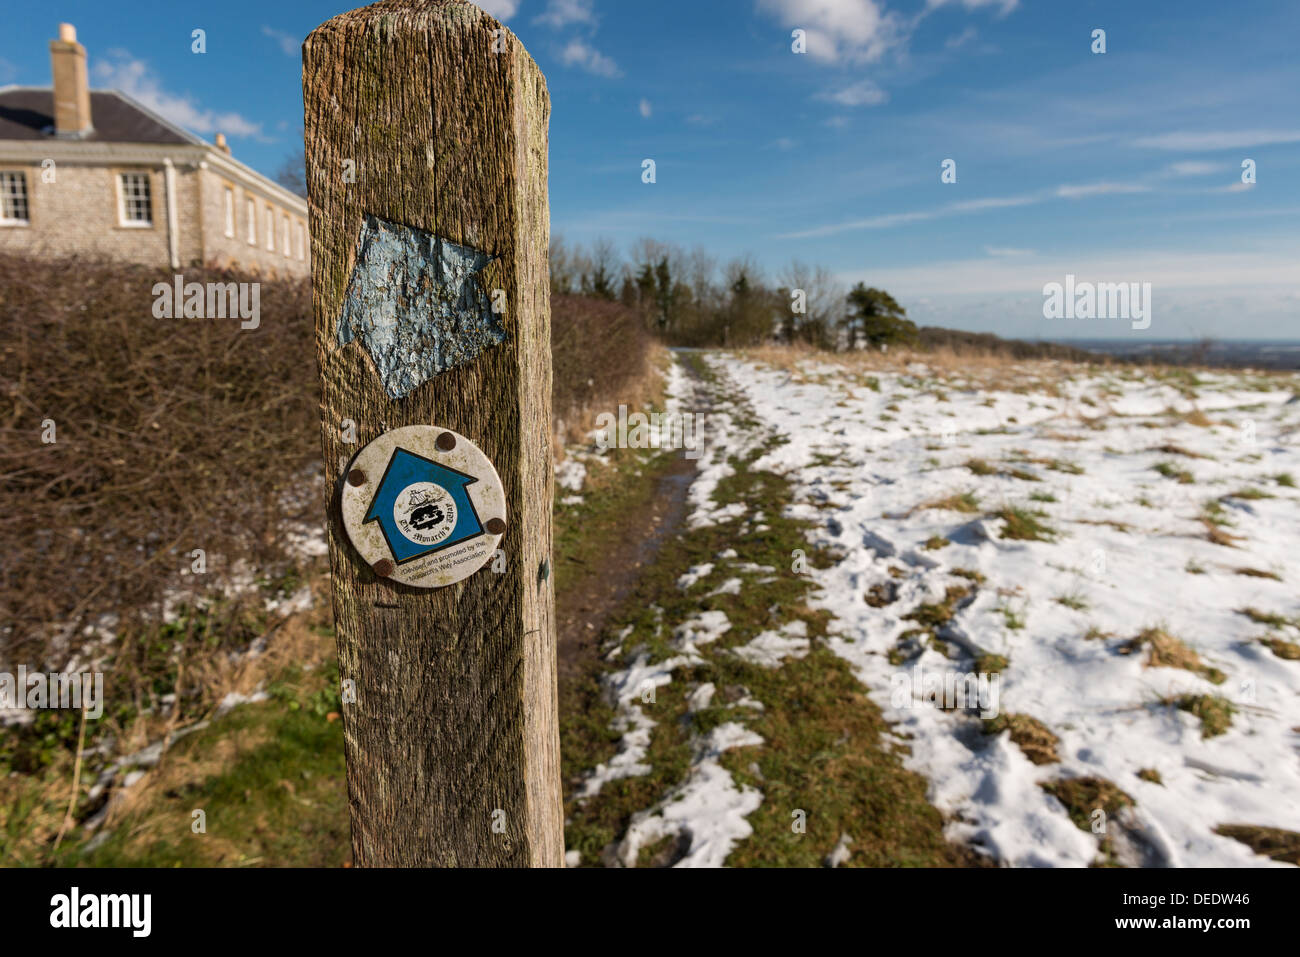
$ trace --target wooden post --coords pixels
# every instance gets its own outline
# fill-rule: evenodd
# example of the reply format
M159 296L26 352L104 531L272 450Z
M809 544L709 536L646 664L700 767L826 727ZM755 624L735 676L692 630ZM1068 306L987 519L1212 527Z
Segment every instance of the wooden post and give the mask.
M389 0L335 17L314 30L303 46L303 80L317 350L322 386L322 423L335 620L345 700L343 711L354 859L358 866L563 866L563 848L551 548L552 470L547 170L549 99L542 74L516 37L471 3L454 0ZM423 591L379 577L343 534L340 498L348 461L379 435L416 425L445 427L483 450L501 478L508 517L496 561L450 587ZM361 337L344 320L345 308L358 324L373 321ZM358 245L385 229L373 255ZM368 313L386 298L389 314Z

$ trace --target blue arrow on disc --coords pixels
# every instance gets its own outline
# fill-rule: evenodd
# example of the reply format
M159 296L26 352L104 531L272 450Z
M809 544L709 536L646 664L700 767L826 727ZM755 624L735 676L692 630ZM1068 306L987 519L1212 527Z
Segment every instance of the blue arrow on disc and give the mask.
M399 447L394 452L380 482L374 499L362 524L377 521L395 560L399 565L456 545L484 534L483 527L466 487L477 482L476 478ZM447 493L455 505L455 528L447 538L430 546L413 540L403 533L394 516L394 510L399 497L409 488L420 483L436 485Z

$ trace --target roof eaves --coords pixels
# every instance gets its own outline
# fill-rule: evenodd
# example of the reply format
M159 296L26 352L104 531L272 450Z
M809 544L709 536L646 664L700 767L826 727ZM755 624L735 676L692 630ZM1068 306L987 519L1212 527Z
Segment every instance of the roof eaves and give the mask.
M223 152L215 147L209 147L208 159L216 166L227 165L246 177L250 178L259 183L266 192L279 197L280 201L293 206L305 213L309 202L306 197L302 197L232 156Z

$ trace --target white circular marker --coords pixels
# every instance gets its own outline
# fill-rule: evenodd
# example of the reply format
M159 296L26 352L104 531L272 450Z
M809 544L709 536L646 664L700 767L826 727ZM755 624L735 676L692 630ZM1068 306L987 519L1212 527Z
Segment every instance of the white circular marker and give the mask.
M351 543L379 577L418 588L441 588L460 582L481 569L494 556L506 527L506 503L500 479L488 457L472 442L456 432L434 426L412 426L385 433L363 448L349 466L343 486L341 507L344 526Z

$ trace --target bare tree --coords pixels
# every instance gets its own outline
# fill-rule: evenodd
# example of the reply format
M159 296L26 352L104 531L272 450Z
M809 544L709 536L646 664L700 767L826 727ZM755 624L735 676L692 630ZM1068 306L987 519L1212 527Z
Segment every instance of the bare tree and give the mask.
M613 301L617 296L623 273L623 264L614 242L605 236L594 240L590 257L590 271L584 279L583 286L584 292L599 298Z
M289 155L282 163L276 175L276 179L279 184L294 193L302 197L307 197L305 150L301 147L294 153Z
M696 245L687 256L682 268L683 281L691 288L694 301L699 307L707 309L717 308L722 304L716 279L717 273L717 260L702 246Z
M821 266L813 268L795 259L783 272L781 278L785 312L782 325L782 339L787 342L801 340L820 348L835 349L838 331L845 309L845 288L828 269ZM795 312L795 296L802 293L798 300L804 311L800 313Z

